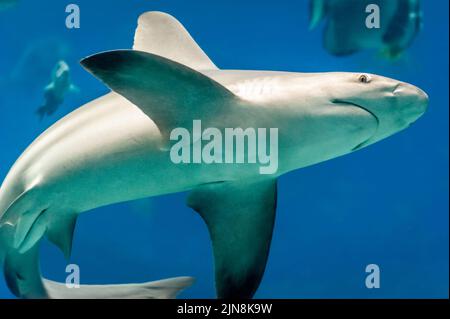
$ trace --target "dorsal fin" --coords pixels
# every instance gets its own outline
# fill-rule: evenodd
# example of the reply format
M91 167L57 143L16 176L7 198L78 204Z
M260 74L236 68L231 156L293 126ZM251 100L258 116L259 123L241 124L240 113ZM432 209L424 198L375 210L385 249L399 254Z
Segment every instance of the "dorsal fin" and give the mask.
M185 65L196 70L216 70L217 68L205 53L199 46L180 22L168 14L161 12L146 12L139 17L138 22L138 26L135 35L133 49L155 54Z

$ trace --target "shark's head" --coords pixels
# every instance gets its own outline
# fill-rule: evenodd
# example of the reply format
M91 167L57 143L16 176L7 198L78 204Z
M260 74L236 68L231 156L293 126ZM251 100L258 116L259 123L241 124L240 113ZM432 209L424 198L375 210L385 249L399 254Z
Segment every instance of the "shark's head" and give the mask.
M361 73L339 73L335 78L336 83L330 88L329 95L329 102L339 105L357 107L371 114L377 120L377 129L371 137L359 145L356 149L369 145L398 132L408 127L425 113L428 106L428 97L426 93L417 87L407 83L377 75Z
M286 107L289 111L290 124L284 136L285 145L279 144L288 152L293 152L291 161L286 166L288 170L294 167L299 168L353 152L378 141L404 129L414 122L426 111L428 104L428 96L420 89L412 85L396 80L371 74L351 73L316 73L314 74L299 74L286 77L279 99L273 104L285 102Z

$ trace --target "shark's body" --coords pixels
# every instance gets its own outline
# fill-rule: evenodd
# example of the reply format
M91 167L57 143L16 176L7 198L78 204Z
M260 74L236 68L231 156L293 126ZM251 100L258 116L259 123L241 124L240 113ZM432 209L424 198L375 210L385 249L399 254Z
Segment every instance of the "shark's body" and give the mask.
M191 191L187 204L200 213L209 228L214 250L218 297L251 297L256 290L263 274L271 240L276 204L276 178L281 174L346 154L366 146L405 128L424 112L427 104L427 95L412 85L373 75L344 73L309 74L278 72L219 70L196 44L177 20L163 13L151 12L141 16L133 50L111 51L92 56L82 61L83 66L104 82L114 91L79 108L48 129L28 148L11 169L0 190L0 250L4 252L5 273L9 286L17 296L61 298L72 297L150 297L161 298L172 296L191 282L189 277L139 285L111 286L85 286L73 294L64 286L41 279L38 264L38 242L45 234L69 256L76 215L88 210L109 204L175 192ZM193 120L201 120L204 127L227 128L279 128L279 163L277 173L270 175L259 175L259 164L200 164L178 165L171 161L169 155L171 130L178 127L190 128Z
M393 59L399 57L412 43L422 27L422 12L420 6L420 0L379 0L375 2L360 0L310 0L310 29L315 28L322 20L326 20L323 41L325 49L330 53L337 56L349 55L365 49L374 49L380 51L385 57ZM371 21L374 11L370 5L376 4L379 9L379 25L375 27L369 27L366 22Z
M53 114L64 101L66 95L70 92L76 92L77 88L71 83L70 70L68 65L65 61L61 60L57 62L57 63L52 72L51 82L45 87L44 92L45 101L43 105L38 108L36 112L41 119L45 116L49 116Z

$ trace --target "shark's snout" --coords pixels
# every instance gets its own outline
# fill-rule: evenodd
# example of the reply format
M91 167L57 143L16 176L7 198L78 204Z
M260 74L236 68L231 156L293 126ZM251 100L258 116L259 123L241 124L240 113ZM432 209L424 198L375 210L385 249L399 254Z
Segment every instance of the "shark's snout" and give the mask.
M396 97L400 99L400 103L402 107L403 118L409 123L413 123L415 121L425 113L428 107L429 101L429 97L424 91L417 87L413 85L406 83L401 82L397 85L393 92Z
M367 87L369 91L365 91L366 97L364 100L364 93L357 97L355 103L372 114L378 121L378 128L376 133L372 137L357 148L365 147L405 129L420 118L427 110L429 102L429 97L423 90L411 84L391 79L379 77L374 77ZM370 83L373 83L373 91L371 91Z

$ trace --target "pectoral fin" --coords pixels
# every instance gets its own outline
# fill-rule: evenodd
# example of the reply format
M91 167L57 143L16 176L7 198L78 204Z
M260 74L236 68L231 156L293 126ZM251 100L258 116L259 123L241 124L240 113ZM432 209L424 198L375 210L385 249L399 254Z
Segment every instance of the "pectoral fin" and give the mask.
M251 298L257 290L265 269L272 236L276 207L276 180L271 179L254 182L225 182L203 186L191 192L187 200L188 205L199 213L206 223L212 240L215 262L216 287L218 298Z
M210 78L184 65L154 54L132 50L117 50L96 54L81 61L82 65L114 91L120 94L137 106L146 114L153 119L165 137L169 136L172 129L180 127L191 128L193 120L201 120L207 125L214 126L214 120L220 119L223 115L229 112L229 107L237 97L223 86Z

